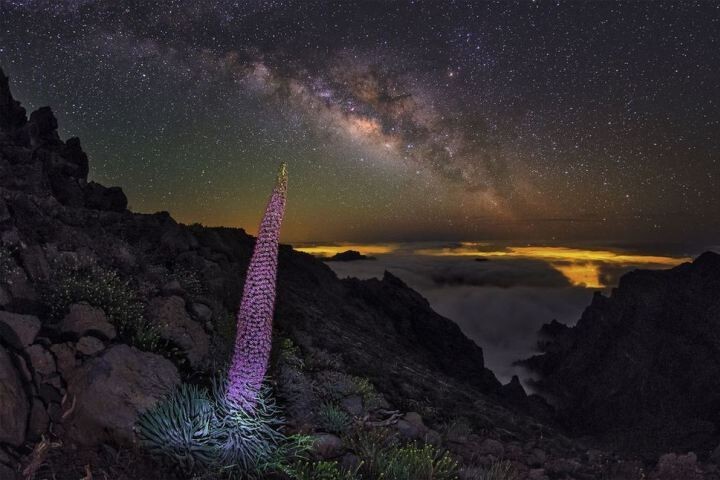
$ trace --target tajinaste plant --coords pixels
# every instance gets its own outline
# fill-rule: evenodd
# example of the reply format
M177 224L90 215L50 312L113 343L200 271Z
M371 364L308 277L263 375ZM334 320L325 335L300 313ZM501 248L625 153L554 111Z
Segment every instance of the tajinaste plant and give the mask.
M237 316L237 330L232 361L228 374L227 400L247 410L254 410L267 368L271 346L272 324L275 301L279 234L285 208L288 176L286 166L283 162L277 175L276 183L262 220L246 277L241 303Z

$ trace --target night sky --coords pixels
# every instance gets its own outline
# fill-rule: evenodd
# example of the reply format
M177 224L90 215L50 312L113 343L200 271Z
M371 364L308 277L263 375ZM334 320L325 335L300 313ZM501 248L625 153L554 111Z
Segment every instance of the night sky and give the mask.
M720 2L616 2L328 1L311 0L231 1L168 0L155 2L104 0L0 0L0 64L11 78L13 93L29 109L51 104L58 118L62 137L79 136L91 159L91 177L104 184L123 186L134 211L168 210L181 222L244 227L254 233L280 161L289 163L290 187L283 241L326 241L508 240L539 243L618 242L657 244L669 242L717 242L720 233Z

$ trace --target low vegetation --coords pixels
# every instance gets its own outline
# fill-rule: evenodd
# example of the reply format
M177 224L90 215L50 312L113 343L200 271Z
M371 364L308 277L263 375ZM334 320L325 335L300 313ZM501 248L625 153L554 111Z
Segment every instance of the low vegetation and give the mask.
M283 419L267 389L260 394L254 409L246 409L229 401L224 388L225 382L215 381L212 388L206 388L184 384L155 406L140 417L138 424L139 436L144 446L152 453L166 460L172 466L183 473L204 476L220 476L224 478L263 478L266 473L288 469L287 464L310 447L308 437L287 437L282 432Z
M344 433L348 430L351 424L351 419L347 413L343 409L336 405L331 403L325 403L319 408L318 417L320 427L327 432L339 434Z
M159 334L157 328L144 317L144 306L129 281L121 279L116 271L97 265L93 265L85 268L57 267L53 268L50 279L43 290L43 299L50 317L57 321L62 319L73 303L86 302L103 310L109 319L116 327L121 340L142 350L157 351L159 346Z
M402 444L389 431L382 429L358 430L347 438L347 443L361 461L356 478L361 479L404 480L452 480L458 478L458 464L447 452L428 444Z

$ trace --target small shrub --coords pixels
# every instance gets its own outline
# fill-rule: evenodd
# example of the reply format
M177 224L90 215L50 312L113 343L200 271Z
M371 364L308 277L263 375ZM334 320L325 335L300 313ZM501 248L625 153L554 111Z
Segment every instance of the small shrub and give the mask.
M452 420L443 426L442 430L447 438L452 438L465 437L473 432L469 420L463 417L459 417Z
M321 461L314 462L302 461L285 471L292 479L297 480L359 480L358 471L359 467L355 469L351 470L344 469L339 466L337 462Z
M336 402L347 396L358 395L362 397L364 405L366 409L372 409L377 408L382 405L382 399L368 379L347 374L340 372L330 372L322 372L318 377L318 393L327 400Z
M423 400L408 399L405 403L404 410L409 411L414 411L420 414L423 418L432 419L437 418L438 414L437 408L427 399Z
M364 408L367 410L373 410L382 406L383 400L376 390L374 386L367 378L361 377L353 377L353 382L355 386L356 393L362 396Z
M283 420L274 402L265 388L261 394L254 409L250 411L228 401L223 382L215 382L211 389L182 385L152 409L141 415L138 422L139 436L144 446L151 452L168 460L183 472L198 474L221 474L227 477L262 478L265 473L281 468L287 460L295 457L310 446L306 437L287 437L280 432Z
M387 429L377 428L379 429L361 430L357 430L353 432L345 438L345 442L355 453L362 462L362 473L370 478L377 478L383 473L384 460L384 456L387 450L396 446L397 440Z
M195 271L183 266L176 266L173 272L173 276L187 293L193 296L201 296L205 294L206 290L199 276Z
M390 450L383 456L383 464L384 478L391 480L450 480L458 478L458 466L456 461L451 458L447 452L441 452L431 445L416 446L411 444Z
M119 337L124 341L143 350L156 351L159 344L159 334L156 326L151 324L144 316L144 307L129 282L121 279L115 271L95 265L90 267L80 268L58 267L53 270L49 282L45 285L42 296L51 318L57 321L61 320L68 311L71 304L83 301L102 309L117 329Z
M344 433L349 427L351 423L350 417L338 406L330 403L324 403L320 408L318 414L318 418L321 428L331 433Z
M305 366L304 361L302 358L300 348L289 338L282 338L279 343L280 358L290 365L302 370Z
M462 469L463 477L468 480L520 480L522 475L514 468L510 462L506 461L499 461L493 463L490 467L486 468L480 467L466 467Z
M378 429L374 430L361 430L346 438L348 445L362 461L360 472L364 478L379 478L385 480L452 480L458 478L458 466L456 461L451 458L449 454L428 444L419 446L414 444L400 445L395 437L386 430Z
M352 376L341 372L333 371L325 371L317 374L317 386L319 395L326 400L336 402L347 396L354 394L356 389Z

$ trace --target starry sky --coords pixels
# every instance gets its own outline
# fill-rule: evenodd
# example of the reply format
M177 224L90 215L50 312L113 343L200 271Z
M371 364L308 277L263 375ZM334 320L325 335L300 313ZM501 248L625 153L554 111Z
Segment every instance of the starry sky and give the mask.
M619 242L658 245L673 242L718 243L720 229L720 2L480 1L179 0L143 1L89 0L0 0L0 64L10 77L14 95L29 109L51 104L59 120L62 137L79 136L91 159L91 177L104 184L122 186L134 211L169 211L181 222L244 227L254 233L280 161L289 163L290 185L284 242L479 240L509 240L534 243Z

